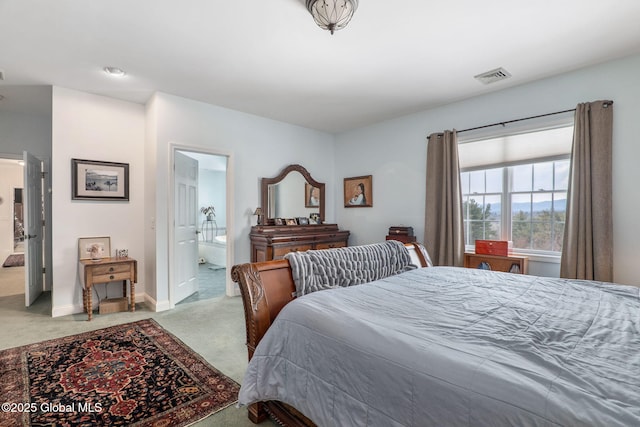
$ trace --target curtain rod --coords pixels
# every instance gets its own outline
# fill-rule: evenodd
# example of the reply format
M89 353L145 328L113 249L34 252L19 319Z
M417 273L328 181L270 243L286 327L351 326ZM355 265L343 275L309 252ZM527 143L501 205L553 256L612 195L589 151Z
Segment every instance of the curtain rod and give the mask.
M481 129L496 126L500 126L498 125L504 126L508 124L528 120L549 116L554 115L566 113L570 112L575 111L575 108L571 109L544 114L517 119L501 122L499 122L487 125L470 128L457 131L458 134L461 133ZM613 101L604 101L603 105L606 109L609 105L613 105Z

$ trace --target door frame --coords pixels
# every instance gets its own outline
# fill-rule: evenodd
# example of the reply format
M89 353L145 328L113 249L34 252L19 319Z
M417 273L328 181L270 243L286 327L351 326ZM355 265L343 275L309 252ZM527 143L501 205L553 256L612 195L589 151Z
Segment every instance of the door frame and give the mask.
M170 156L169 163L170 175L170 179L168 203L168 227L169 231L168 248L168 286L169 304L171 309L175 308L175 289L174 270L175 256L174 252L175 234L175 172L174 168L175 160L175 152L180 151L227 157L226 182L226 232L227 236L226 253L226 296L235 296L239 295L239 290L236 290L233 282L230 276L230 271L235 262L234 249L234 212L233 197L234 183L233 179L234 173L232 153L221 150L200 147L176 143L169 143Z
M52 188L51 171L51 158L37 154L31 153L41 161L44 174L43 187L44 213L44 264L45 269L44 278L44 291L50 291L53 295L53 282L52 273L53 269L52 252L52 194L50 189ZM23 161L23 153L16 154L12 153L0 152L0 158L19 161Z

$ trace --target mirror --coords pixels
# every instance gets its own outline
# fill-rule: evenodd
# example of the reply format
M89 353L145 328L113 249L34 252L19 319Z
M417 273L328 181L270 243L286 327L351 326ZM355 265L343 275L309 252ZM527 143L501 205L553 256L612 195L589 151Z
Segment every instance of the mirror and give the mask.
M275 218L281 218L285 219L303 217L309 218L311 213L318 213L322 223L325 219L325 184L315 181L302 165L293 164L285 167L279 175L273 178L262 178L261 188L262 204L265 216L264 225L275 225Z

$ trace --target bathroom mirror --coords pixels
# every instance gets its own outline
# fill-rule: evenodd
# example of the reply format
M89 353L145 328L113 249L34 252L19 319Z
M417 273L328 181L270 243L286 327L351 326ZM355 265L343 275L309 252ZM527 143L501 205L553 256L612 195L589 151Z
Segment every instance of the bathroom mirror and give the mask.
M309 218L311 214L319 214L320 221L324 223L325 209L325 184L319 182L312 178L308 171L301 165L293 164L284 168L280 174L272 178L262 178L261 186L262 206L264 210L265 218L264 225L275 225L275 218L282 218L286 219L304 217Z

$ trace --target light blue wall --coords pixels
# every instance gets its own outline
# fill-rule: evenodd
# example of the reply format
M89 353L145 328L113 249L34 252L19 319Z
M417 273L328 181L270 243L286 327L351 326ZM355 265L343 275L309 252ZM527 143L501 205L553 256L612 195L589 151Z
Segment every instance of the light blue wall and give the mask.
M199 171L199 196L198 198L200 207L211 206L215 208L215 219L217 227L223 230L226 226L226 171L207 170L201 168ZM205 219L204 215L200 213L200 222ZM225 234L223 232L219 234Z
M169 308L169 228L169 212L171 146L178 145L186 151L206 150L229 155L233 190L229 198L234 204L228 208L226 223L233 228L227 233L227 249L232 255L234 264L250 261L249 231L256 218L252 214L260 202L260 178L277 176L287 164L303 164L316 180L326 183L328 194L332 194L341 186L335 183L334 158L334 137L329 134L167 94L157 93L147 105L147 134L145 139L148 153L156 156L147 163L145 192L149 206L153 206L153 212L148 212L148 222L153 215L153 221L157 226L146 238L147 257L154 270L148 272L148 280L155 279L156 287L153 297L159 310ZM335 221L335 211L332 205L328 205L326 215L329 221Z
M640 253L640 225L636 216L640 209L640 199L637 195L637 184L640 180L638 161L640 157L640 77L640 56L634 56L451 104L376 124L336 136L336 182L350 176L373 175L373 208L348 209L342 208L341 193L334 193L337 219L341 227L352 231L351 244L364 244L383 240L389 226L402 224L413 226L419 239L423 241L426 167L426 137L431 133L453 128L461 129L574 108L578 103L604 99L614 99L613 161L614 257L614 280L623 283L640 285L640 277L637 273L637 260ZM532 263L530 272L534 274L558 275L558 264Z

